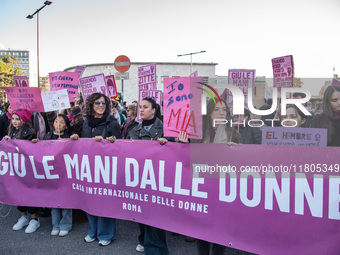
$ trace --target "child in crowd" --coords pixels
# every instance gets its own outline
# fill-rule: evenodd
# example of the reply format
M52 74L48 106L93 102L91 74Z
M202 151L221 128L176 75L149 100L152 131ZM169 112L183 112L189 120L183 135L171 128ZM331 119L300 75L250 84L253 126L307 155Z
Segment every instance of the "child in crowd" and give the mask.
M52 222L53 228L51 234L54 236L58 235L62 237L68 235L68 234L72 227L72 209L52 208L51 209ZM46 134L43 139L46 140L53 140L65 138L70 138L70 122L67 115L62 114L58 114L53 123L54 130ZM37 142L39 139L33 139L32 142Z
M29 122L32 114L29 110L23 109L19 109L12 112L11 118L11 122L9 127L8 134L3 138L7 140L10 139L14 139L31 140L37 137L33 128ZM35 207L17 206L18 210L21 212L21 216L17 222L12 229L15 230L19 230L26 226L25 233L31 233L35 232L40 225L39 218L38 220L37 213L39 208Z

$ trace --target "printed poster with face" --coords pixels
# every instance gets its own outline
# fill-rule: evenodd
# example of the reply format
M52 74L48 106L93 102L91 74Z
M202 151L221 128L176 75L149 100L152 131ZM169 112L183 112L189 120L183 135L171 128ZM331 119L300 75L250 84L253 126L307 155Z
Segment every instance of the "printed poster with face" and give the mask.
M117 91L115 79L114 75L109 75L111 76L105 76L105 78L106 86L107 86L110 97L111 98L113 99L117 97Z
M29 85L28 81L28 77L26 76L17 76L15 75L13 76L14 80L14 86L17 87L27 87L29 86L28 83Z
M202 113L201 109L202 101L202 88L203 78L201 77L174 77L172 78L165 78L164 80L163 99L164 97L163 106L163 111L164 115L163 119L164 131L164 136L171 137L177 137L182 130L187 132L190 138L197 139L202 139Z
M45 112L49 112L59 110L71 108L68 93L66 89L62 89L62 90L51 91L49 92L41 93L42 100L44 105Z
M110 97L110 95L106 85L105 78L104 74L98 74L96 75L80 78L79 81L81 88L83 97L85 103L88 96L94 93L101 93L109 97Z
M285 87L293 87L294 73L293 56L291 55L287 55L289 56L285 56L272 59L273 77L274 77L273 86L276 87L280 88Z
M44 108L42 100L40 88L32 87L4 87L5 90L12 109L12 110L21 109L26 109L31 111L32 112L44 112Z
M63 89L67 89L69 97L70 102L73 102L75 97L78 95L78 87L79 89L78 80L78 73L70 72L52 72L54 73L49 73L50 89L50 91L54 91Z

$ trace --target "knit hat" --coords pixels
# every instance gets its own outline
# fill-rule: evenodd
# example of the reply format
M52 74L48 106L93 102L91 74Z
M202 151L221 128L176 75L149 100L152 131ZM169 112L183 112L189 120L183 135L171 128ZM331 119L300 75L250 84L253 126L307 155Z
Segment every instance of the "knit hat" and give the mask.
M12 112L12 116L13 114L17 114L27 125L29 121L31 116L32 116L32 112L26 109L17 109Z

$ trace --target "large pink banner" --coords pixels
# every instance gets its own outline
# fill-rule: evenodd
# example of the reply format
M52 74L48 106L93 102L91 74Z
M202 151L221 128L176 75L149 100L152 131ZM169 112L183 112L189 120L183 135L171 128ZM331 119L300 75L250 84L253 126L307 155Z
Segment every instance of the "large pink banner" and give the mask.
M95 215L119 218L143 223L186 235L259 254L339 254L340 246L340 212L339 208L340 198L339 154L340 148L316 147L297 147L254 145L239 145L232 147L222 144L194 144L190 145L171 143L161 146L157 141L136 141L118 140L112 144L107 141L96 142L92 139L81 139L77 141L64 139L51 141L39 141L36 145L28 141L10 140L0 142L0 201L7 204L67 208L78 208Z

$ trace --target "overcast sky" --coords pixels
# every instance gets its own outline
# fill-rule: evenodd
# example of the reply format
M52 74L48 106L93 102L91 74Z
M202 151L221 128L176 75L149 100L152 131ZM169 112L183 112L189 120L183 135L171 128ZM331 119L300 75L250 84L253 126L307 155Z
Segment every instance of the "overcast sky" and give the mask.
M205 50L205 53L193 55L193 62L217 62L216 75L227 75L229 68L237 68L256 69L256 75L272 77L271 58L293 54L296 77L332 77L334 65L336 73L340 74L340 34L339 30L340 18L340 0L287 0L283 1L267 0L212 0L208 1L180 0L165 1L161 0L53 0L51 5L40 12L40 76L46 75L50 72L59 71L71 66L96 63L113 63L117 55L127 55L132 62L142 61L151 62L190 62L190 56L178 57L176 55ZM36 55L36 17L30 20L25 17L43 5L44 0L0 0L0 47L5 48L29 50Z

